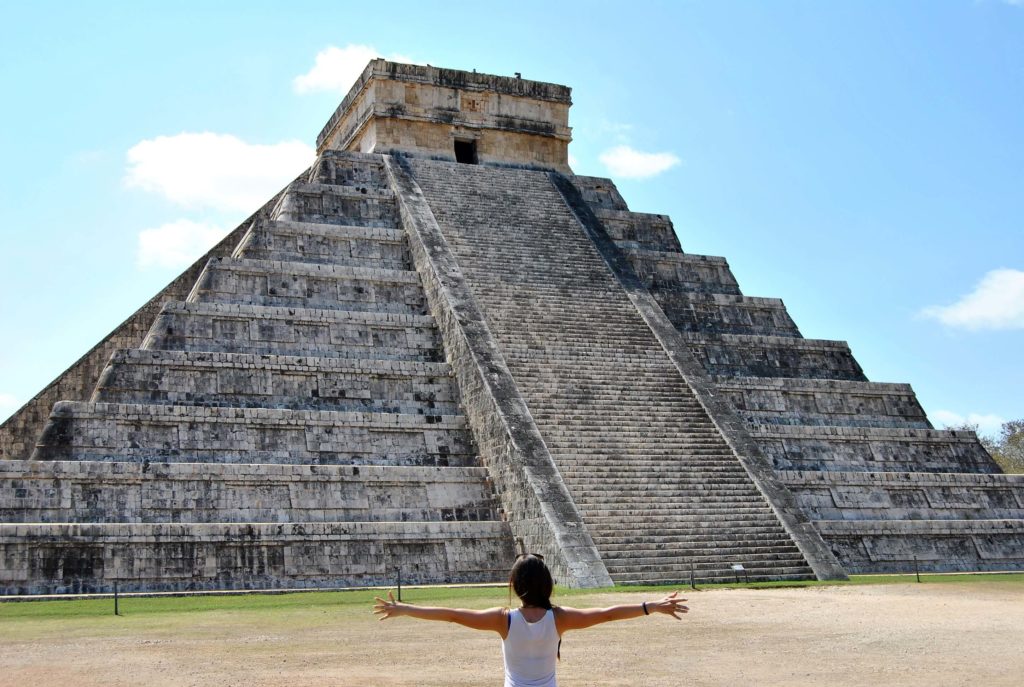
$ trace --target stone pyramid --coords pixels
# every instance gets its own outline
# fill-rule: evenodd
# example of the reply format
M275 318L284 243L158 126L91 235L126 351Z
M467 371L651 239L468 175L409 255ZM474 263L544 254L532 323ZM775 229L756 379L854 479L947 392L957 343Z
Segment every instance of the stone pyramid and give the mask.
M733 579L737 563L751 579L837 579L851 572L1023 569L1024 565L1024 479L1002 474L972 433L934 430L908 386L868 382L845 343L804 339L779 300L743 296L724 258L684 254L668 217L630 212L611 180L573 175L568 166L570 88L541 82L373 60L322 131L314 164L0 427L0 593L22 594L138 590L301 588L388 584L502 581L517 549L543 553L561 583L578 586Z

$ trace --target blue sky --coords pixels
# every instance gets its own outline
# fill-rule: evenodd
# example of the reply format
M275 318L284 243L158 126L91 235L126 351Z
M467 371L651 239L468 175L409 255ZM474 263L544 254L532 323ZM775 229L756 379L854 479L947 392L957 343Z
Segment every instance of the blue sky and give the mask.
M578 173L613 177L633 210L671 214L685 251L727 256L746 295L783 298L805 337L846 339L872 381L911 382L936 425L970 418L992 433L1001 420L1024 417L1024 14L1024 3L1010 1L561 3L275 3L249 2L1 3L0 8L0 158L0 323L0 419L26 401L306 165L317 134L368 54L562 83L573 87L571 155Z

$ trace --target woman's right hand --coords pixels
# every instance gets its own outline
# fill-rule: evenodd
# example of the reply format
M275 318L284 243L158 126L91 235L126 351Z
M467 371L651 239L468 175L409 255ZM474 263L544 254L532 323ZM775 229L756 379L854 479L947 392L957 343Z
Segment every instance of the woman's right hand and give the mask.
M380 616L378 620L382 621L386 619L402 615L402 611L403 605L398 602L396 602L392 592L389 591L387 601L379 597L375 597L375 604L372 612Z

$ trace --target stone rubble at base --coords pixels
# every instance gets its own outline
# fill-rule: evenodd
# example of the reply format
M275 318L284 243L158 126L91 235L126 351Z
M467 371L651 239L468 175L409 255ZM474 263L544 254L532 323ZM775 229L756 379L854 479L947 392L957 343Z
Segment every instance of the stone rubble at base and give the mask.
M0 594L160 590L301 588L388 584L400 571L405 583L501 581L520 546L544 553L561 583L577 586L732 579L731 565L742 562L751 579L841 578L845 573L1024 569L1024 476L1002 475L972 433L932 429L909 385L869 382L845 342L804 339L780 299L745 297L724 258L684 254L669 217L630 211L611 180L572 175L567 164L569 89L554 84L372 60L322 134L315 164L5 423L0 435ZM456 163L456 144L472 147L474 164Z

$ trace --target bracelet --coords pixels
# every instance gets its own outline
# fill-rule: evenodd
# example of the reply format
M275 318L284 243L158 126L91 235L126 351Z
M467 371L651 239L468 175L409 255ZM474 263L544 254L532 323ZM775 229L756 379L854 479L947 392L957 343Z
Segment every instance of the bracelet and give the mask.
M649 612L646 605L646 602L643 602L642 605L643 610L645 615L649 615Z

